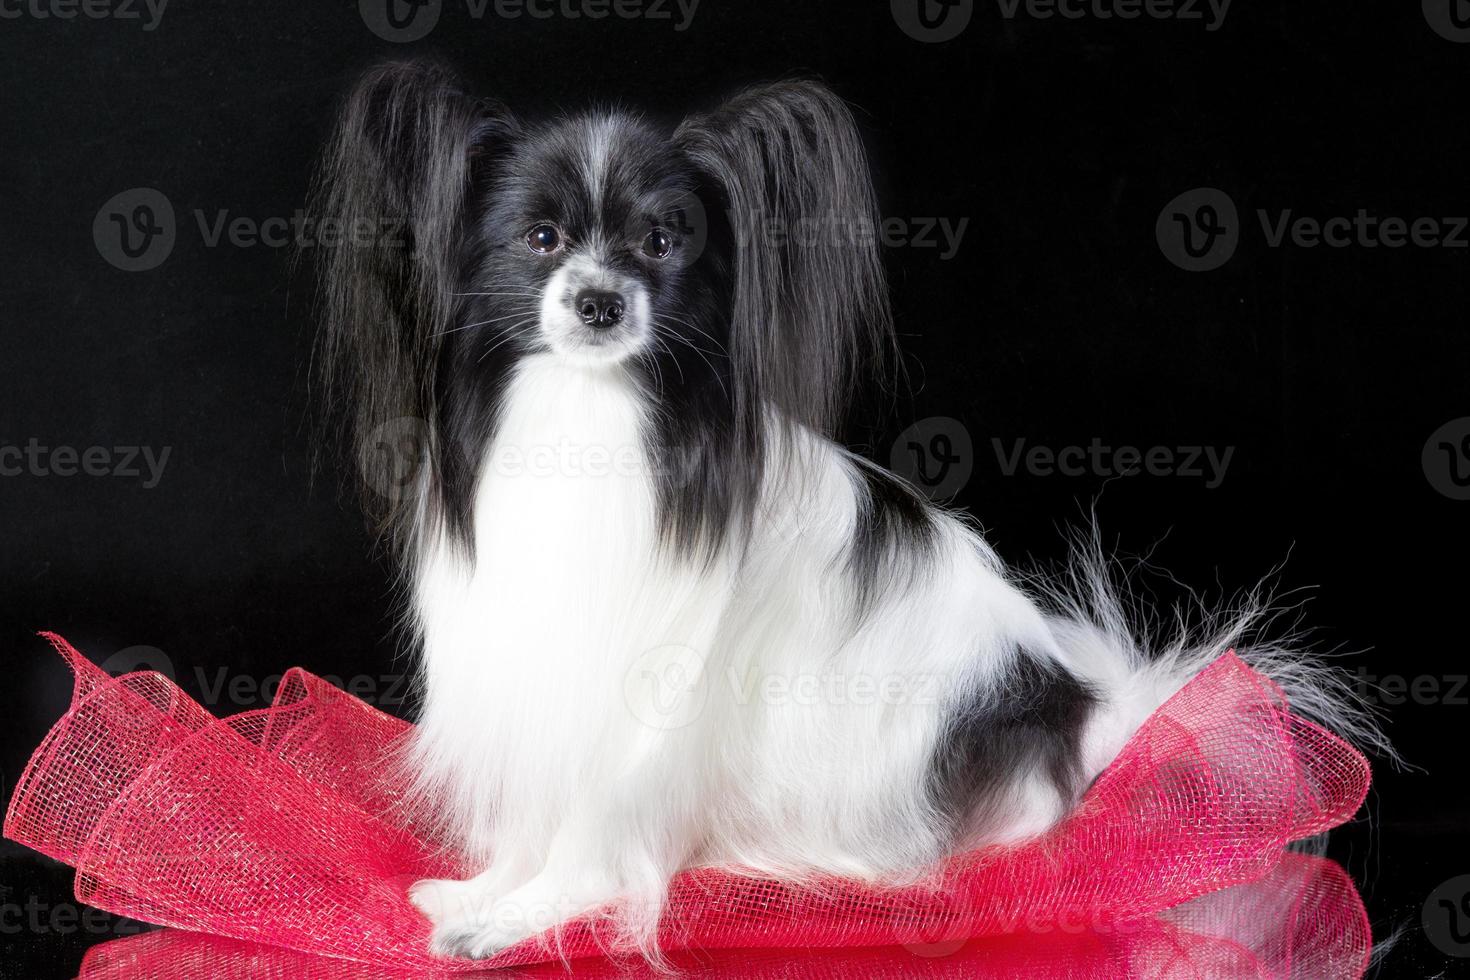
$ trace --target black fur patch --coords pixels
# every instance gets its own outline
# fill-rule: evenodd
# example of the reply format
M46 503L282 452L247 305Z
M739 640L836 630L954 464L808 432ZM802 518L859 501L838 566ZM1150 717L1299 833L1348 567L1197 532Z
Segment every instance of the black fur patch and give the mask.
M1098 701L1093 690L1062 667L1021 647L999 683L968 704L955 705L937 745L927 781L931 802L958 833L994 817L998 794L1022 776L1040 770L1050 778L1064 800L1074 800L1082 790L1079 757L1082 728Z
M911 574L921 571L931 559L937 528L927 502L901 480L874 464L859 460L853 466L862 483L858 491L858 514L847 565L855 580L860 609L865 608L882 589L896 585L899 573Z

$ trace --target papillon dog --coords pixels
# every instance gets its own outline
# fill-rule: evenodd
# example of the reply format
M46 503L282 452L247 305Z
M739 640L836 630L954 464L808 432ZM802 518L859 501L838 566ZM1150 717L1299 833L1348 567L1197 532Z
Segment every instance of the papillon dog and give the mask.
M368 495L402 566L411 628L421 655L421 713L407 760L413 788L474 877L417 882L410 897L432 921L434 951L480 959L592 911L606 917L620 946L651 951L669 880L684 868L720 866L792 881L839 875L879 884L912 881L947 855L980 845L1024 840L1055 825L1155 708L1234 642L1251 617L1234 617L1200 641L1140 642L1101 562L1074 568L1071 587L1041 588L1010 573L966 516L937 507L903 481L832 440L860 380L893 346L888 306L866 153L849 107L821 83L797 79L751 88L670 128L612 110L529 123L434 64L395 63L368 72L346 100L319 173L315 208L344 226L400 229L320 250L321 364L371 488L381 491L403 466L383 444L411 432L419 463L405 492ZM1298 652L1265 643L1240 652L1287 687L1297 707L1350 734L1375 738L1338 678Z

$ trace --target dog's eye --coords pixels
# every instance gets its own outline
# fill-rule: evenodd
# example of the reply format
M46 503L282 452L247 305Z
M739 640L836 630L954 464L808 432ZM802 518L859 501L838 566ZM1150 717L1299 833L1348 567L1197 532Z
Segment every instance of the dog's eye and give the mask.
M528 235L527 240L528 247L534 252L541 254L548 254L557 250L562 244L560 232L553 226L549 224L541 224L532 228Z
M645 239L643 245L643 252L648 256L659 259L665 258L673 251L673 240L670 234L662 229L654 228Z

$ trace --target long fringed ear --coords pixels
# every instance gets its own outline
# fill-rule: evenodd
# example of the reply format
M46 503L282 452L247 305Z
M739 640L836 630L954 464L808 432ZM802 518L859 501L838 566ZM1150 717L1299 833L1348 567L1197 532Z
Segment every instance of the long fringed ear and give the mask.
M740 419L759 428L765 404L776 408L789 419L830 434L841 421L862 370L891 351L892 325L878 239L878 217L866 153L850 111L840 98L819 82L799 80L769 84L744 91L713 112L684 121L675 139L724 196L734 239L734 278L731 345Z
M315 249L321 326L317 368L333 412L344 414L366 491L364 505L387 529L408 503L403 494L382 491L402 484L404 461L396 445L383 452L379 440L407 437L393 428L413 429L413 439L428 431L434 408L433 379L439 340L453 311L455 290L465 252L465 221L477 164L516 127L501 104L468 96L451 72L427 63L392 63L368 71L345 100L321 162L313 192L312 211L320 225L330 224L340 233L334 246Z

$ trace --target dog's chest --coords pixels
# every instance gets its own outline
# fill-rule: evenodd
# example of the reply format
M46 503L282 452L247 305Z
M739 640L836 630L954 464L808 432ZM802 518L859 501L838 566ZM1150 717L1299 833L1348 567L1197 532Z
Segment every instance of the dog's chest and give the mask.
M521 530L564 540L582 540L593 546L599 538L624 534L623 543L651 526L653 499L652 477L643 443L643 408L636 389L619 371L586 369L532 359L520 369L507 389L494 439L482 464L476 502L476 520L488 535L477 540L493 546L500 536Z
M522 366L508 388L494 438L482 464L475 505L476 594L479 600L494 602L506 618L540 617L542 630L572 629L567 617L576 617L579 632L616 625L584 621L608 606L607 596L640 588L645 582L655 549L655 483L643 442L643 407L636 389L619 371L580 368L534 358Z

